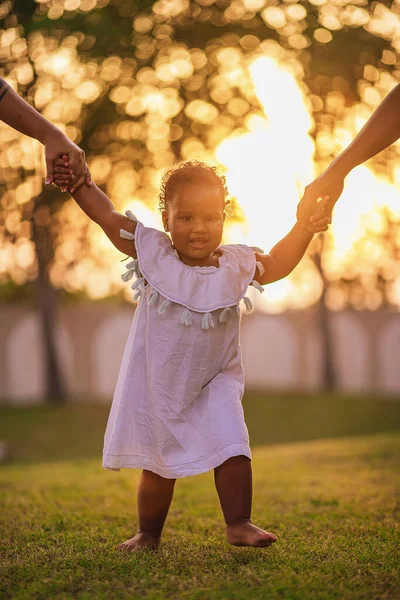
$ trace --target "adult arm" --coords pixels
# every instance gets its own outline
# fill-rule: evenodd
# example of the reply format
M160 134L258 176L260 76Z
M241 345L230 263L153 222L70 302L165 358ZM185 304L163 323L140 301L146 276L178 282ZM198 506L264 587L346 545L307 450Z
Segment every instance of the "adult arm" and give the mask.
M39 141L44 145L47 174L45 184L53 182L53 166L55 159L64 154L68 156L70 168L73 172L72 184L76 188L86 182L90 186L90 174L86 164L84 152L57 128L26 102L0 76L0 119L13 128L22 133Z
M398 84L384 99L351 143L331 164L318 178L306 187L303 197L298 207L297 218L304 226L308 226L310 218L314 214L310 221L317 224L323 216L330 216L333 208L342 192L345 178L352 169L379 153L400 138L400 84ZM321 210L316 213L317 198L329 195L329 199L322 201L320 206Z

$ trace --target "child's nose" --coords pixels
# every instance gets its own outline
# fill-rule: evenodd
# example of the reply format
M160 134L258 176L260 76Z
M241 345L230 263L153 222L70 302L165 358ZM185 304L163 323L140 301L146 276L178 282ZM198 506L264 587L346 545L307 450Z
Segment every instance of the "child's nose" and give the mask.
M196 220L194 224L194 229L193 227L194 232L201 232L206 230L207 229L207 225L205 221L201 220Z

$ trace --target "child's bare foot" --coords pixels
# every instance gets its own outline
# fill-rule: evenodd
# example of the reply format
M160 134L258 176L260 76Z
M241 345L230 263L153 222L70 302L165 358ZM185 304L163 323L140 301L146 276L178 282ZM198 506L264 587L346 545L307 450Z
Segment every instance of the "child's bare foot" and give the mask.
M129 539L124 542L117 545L116 548L121 550L130 552L146 548L155 549L159 546L160 541L160 537L142 532L138 532L134 537Z
M229 543L236 546L244 546L267 547L276 542L277 538L273 533L267 532L252 524L250 520L249 521L229 526L226 527L226 536Z

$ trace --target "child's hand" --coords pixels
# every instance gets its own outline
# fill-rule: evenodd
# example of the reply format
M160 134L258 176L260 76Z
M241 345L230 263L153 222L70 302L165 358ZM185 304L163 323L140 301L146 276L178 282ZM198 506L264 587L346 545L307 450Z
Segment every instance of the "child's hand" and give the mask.
M312 233L317 233L327 231L331 222L331 213L326 214L324 203L329 200L329 196L325 196L322 203L321 201L317 207L317 211L312 215L307 223L301 222L303 221L298 221L299 225L304 229ZM318 207L319 205L323 205L319 208Z
M92 183L89 169L86 163L85 165L86 171L83 173L74 173L70 166L67 154L62 157L55 160L53 170L53 180L56 185L61 188L61 191L65 192L69 190L72 193L84 183L86 182L90 186Z

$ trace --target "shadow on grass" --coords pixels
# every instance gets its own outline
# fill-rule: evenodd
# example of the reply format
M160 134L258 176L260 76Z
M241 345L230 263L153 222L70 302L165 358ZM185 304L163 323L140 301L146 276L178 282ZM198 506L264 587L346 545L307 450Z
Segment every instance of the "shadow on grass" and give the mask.
M377 396L345 396L330 394L309 394L251 392L246 392L243 402L246 423L249 431L251 447L308 440L355 436L396 431L400 431L400 401ZM75 403L66 406L0 407L0 439L8 441L11 451L9 464L59 461L63 460L96 459L101 463L103 440L110 404Z

